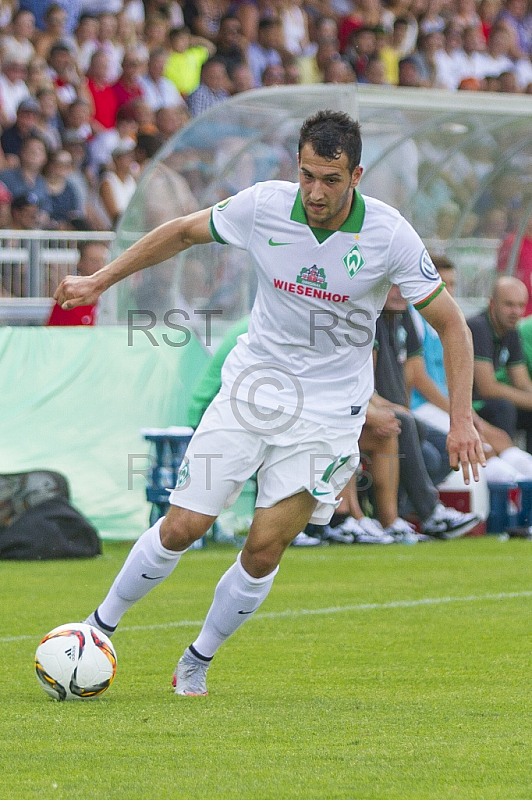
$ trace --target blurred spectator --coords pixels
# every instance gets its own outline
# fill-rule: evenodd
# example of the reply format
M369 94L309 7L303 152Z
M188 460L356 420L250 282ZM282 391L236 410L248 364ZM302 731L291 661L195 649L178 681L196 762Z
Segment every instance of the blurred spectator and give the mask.
M165 64L164 74L176 87L179 92L185 97L192 93L199 85L201 77L201 68L210 56L214 55L215 47L213 43L201 37L192 36L187 27L172 29L169 34L169 41L171 48L171 52Z
M88 72L93 54L97 51L100 46L98 39L99 31L99 21L97 17L89 14L83 14L80 18L79 23L75 31L76 60L80 70L84 73ZM105 78L108 78L106 73Z
M259 21L257 41L249 44L247 51L247 61L252 73L255 87L261 86L261 76L267 66L282 64L281 54L282 44L282 26L280 20L276 19L263 19Z
M45 26L44 31L39 32L35 41L35 55L44 58L48 58L52 47L59 42L63 42L72 45L74 41L67 31L67 11L57 3L52 3L47 9L44 16Z
M223 62L230 76L235 68L246 63L246 42L242 35L242 29L239 21L235 16L227 15L221 18L218 34L216 40L216 57Z
M11 227L15 230L33 230L39 228L39 201L36 195L31 192L18 195L12 200L10 209L11 213ZM19 287L12 287L12 292L17 295L21 296L25 289L24 285Z
M115 227L120 217L125 210L136 189L136 182L132 172L134 157L133 152L135 144L132 140L126 139L116 146L112 152L113 168L106 172L100 184L99 194L106 212L110 219L112 226Z
M366 67L364 78L359 81L361 83L365 83L373 85L388 85L386 79L386 68L383 59L378 55L374 55L369 58Z
M471 78L479 80L483 77L482 60L482 55L485 50L485 43L478 27L465 28L462 35L463 43L463 47L458 60L458 69L460 80Z
M402 59L399 63L399 76L398 85L404 87L413 87L418 88L426 86L428 84L422 80L418 64L415 58L411 56Z
M121 65L124 54L124 47L117 38L118 25L118 21L115 14L103 12L99 14L99 48L105 51L109 57L108 74L107 79L111 84L117 81L121 72Z
M199 87L188 97L187 104L190 112L193 117L197 116L230 96L229 93L230 83L225 65L214 57L204 63L201 72L201 79Z
M73 101L67 108L64 115L64 132L75 132L81 138L87 140L92 136L91 117L91 107L88 101L80 97Z
M126 53L122 61L122 72L120 78L112 87L118 108L133 100L143 97L144 93L140 81L140 68L141 64L135 51L131 50Z
M511 53L512 57L516 59L530 56L532 49L532 16L529 6L525 0L505 0L504 6L497 16L497 22L503 24L510 33L512 40L512 46Z
M46 28L46 14L53 5L64 9L67 15L66 20L65 29L68 33L72 33L77 26L81 10L82 1L86 5L88 0L58 0L54 3L50 0L20 0L19 6L23 9L30 10L34 15L37 28L42 31Z
M118 107L118 102L116 94L107 77L109 73L109 55L102 49L98 49L92 55L87 73L87 88L93 102L93 120L105 129L114 128Z
M15 121L17 113L17 109L22 100L30 96L29 91L24 79L26 75L27 66L23 61L18 61L11 59L4 60L0 74L0 95L1 105L0 118L3 126L10 125Z
M13 169L4 170L0 174L0 180L4 183L15 199L20 196L29 193L36 197L40 209L48 214L51 209L51 203L46 184L41 172L47 160L47 152L42 139L31 133L22 143L19 154L20 166Z
M327 64L324 71L324 83L331 84L356 83L357 79L354 71L350 63L341 58L339 59L331 59Z
M463 31L466 27L476 27L480 28L481 21L476 9L476 4L475 0L455 0L456 6L455 14L453 12L453 20L457 28Z
M183 12L185 25L189 28L194 35L200 36L214 42L219 30L220 21L224 10L222 4L213 0L194 0L194 2L186 0L183 6Z
M109 249L106 244L95 241L87 241L79 244L78 249L80 255L76 270L76 274L84 276L90 276L106 265L109 259ZM46 325L52 326L94 325L97 317L97 304L86 306L79 306L73 309L64 310L55 302Z
M167 57L169 53L167 41L169 28L169 21L163 14L154 14L148 18L144 27L144 46L149 54L154 50L162 48Z
M78 91L81 95L81 87L80 77L77 72L72 49L67 43L62 41L53 45L48 56L48 61L52 82L57 99L59 110L62 115L70 104L76 100L78 96Z
M14 13L11 29L11 34L3 36L1 40L1 51L2 61L15 61L13 62L28 64L34 56L34 48L32 43L35 33L35 21L33 13L27 10L20 9Z
M80 199L82 210L82 215L88 222L91 230L106 230L110 224L106 221L103 208L100 212L100 200L95 191L96 182L94 173L89 163L87 142L74 133L65 135L63 142L63 149L69 153L72 159L72 170L69 175L69 181L75 188Z
M506 93L520 93L520 89L518 85L516 76L513 72L509 71L504 71L499 75L500 91Z
M140 169L140 174L147 167L150 161L164 143L164 140L160 133L155 134L139 133L134 153L135 153L135 159Z
M40 112L37 122L37 129L39 134L44 140L49 151L55 151L61 148L61 133L62 123L58 111L57 101L55 93L52 88L42 88L35 94L40 108Z
M49 156L43 172L51 202L50 217L60 229L70 229L71 219L82 217L82 201L74 184L68 179L73 167L73 158L67 151L59 150Z
M17 109L15 123L10 127L5 130L0 138L0 142L5 156L13 155L18 157L23 141L29 136L36 131L39 115L41 111L39 103L32 98L29 97L20 103Z
M96 135L89 143L89 149L90 161L97 174L102 167L107 167L110 162L113 149L118 146L121 141L125 139L130 139L134 143L138 130L138 124L135 118L134 110L126 105L118 110L116 117L116 124L114 128L107 129Z
M497 24L491 30L487 44L486 51L482 54L480 64L480 74L476 77L498 76L505 71L513 71L514 67L513 61L510 57L511 45L511 37L507 30L502 26Z
M445 26L445 19L441 12L443 4L441 0L428 0L424 13L422 13L419 23L419 30L421 34L436 32L443 33Z
M325 39L319 43L316 53L313 57L303 58L300 61L301 77L301 83L306 84L313 84L323 82L326 68L329 62L333 60L340 60L341 56L339 52L337 40L332 41Z
M421 79L426 86L433 87L441 87L438 78L438 57L443 51L444 37L440 32L434 31L425 34L421 34L418 40L418 48L410 57L416 60Z
M464 64L463 37L462 31L454 22L453 18L446 26L444 34L444 47L439 49L435 55L434 60L436 67L436 81L438 86L450 90L456 90L462 77L478 77L481 75L464 75Z
M232 94L236 94L253 89L254 85L253 77L250 69L247 64L240 64L232 69L229 74L232 86L231 91Z
M139 81L141 87L146 101L150 108L155 111L162 107L185 105L185 102L175 86L168 78L164 77L164 71L167 55L163 47L151 51L149 57L147 74L142 76Z
M31 95L34 97L39 89L48 88L53 88L52 78L49 72L47 63L41 58L35 57L28 64L27 69L26 84Z
M165 141L173 137L190 119L190 114L187 107L164 107L158 110L155 115L155 121L158 132Z
M485 43L488 41L489 35L494 24L498 13L500 9L500 0L480 0L478 7L478 11L481 22L480 31Z
M309 33L308 16L304 6L303 0L280 0L277 6L282 25L283 41L283 49L296 56L302 55L306 50L309 44Z
M399 79L399 62L405 54L408 31L409 31L409 21L408 17L402 16L397 16L393 23L392 33L390 41L380 49L380 55L385 64L386 70L386 81L393 85L398 85Z
M376 37L373 28L361 27L352 32L349 37L346 48L343 53L344 58L348 60L352 67L358 80L364 77L367 64L370 57L376 54Z
M266 67L261 77L261 85L264 87L285 85L285 71L282 64L278 64L276 65L270 65Z

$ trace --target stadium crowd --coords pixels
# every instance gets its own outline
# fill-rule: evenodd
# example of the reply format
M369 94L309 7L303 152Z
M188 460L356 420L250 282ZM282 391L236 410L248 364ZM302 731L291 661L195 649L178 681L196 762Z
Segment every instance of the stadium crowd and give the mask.
M192 117L238 92L253 88L283 84L350 83L532 93L532 16L525 0L409 0L181 0L5 0L0 3L0 146L0 223L1 227L94 230L111 229L132 196L140 173L153 153Z

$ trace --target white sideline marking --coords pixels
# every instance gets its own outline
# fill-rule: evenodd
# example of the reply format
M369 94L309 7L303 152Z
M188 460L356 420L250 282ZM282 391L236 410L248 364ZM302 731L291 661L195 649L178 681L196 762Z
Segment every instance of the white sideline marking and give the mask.
M339 613L404 608L413 608L426 605L438 605L452 603L485 601L532 597L532 591L514 592L456 597L424 598L415 600L393 601L385 603L369 603L313 609L302 609L263 613L257 613L254 619L270 619L286 617L296 617L333 614ZM185 627L199 627L203 624L203 620L195 621L183 620L179 621L151 625L121 626L117 633L136 631L158 630ZM4 637L0 637L0 643L17 642L27 640L39 640L39 634Z

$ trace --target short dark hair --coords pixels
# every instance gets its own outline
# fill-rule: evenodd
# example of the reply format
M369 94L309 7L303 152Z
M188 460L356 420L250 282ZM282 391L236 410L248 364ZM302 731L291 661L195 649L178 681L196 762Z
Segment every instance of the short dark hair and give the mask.
M432 255L431 258L435 267L438 272L443 269L455 269L455 265L447 256L443 255Z
M309 143L318 156L332 161L338 159L344 152L347 156L349 169L351 173L360 163L362 144L359 123L343 112L336 112L329 110L323 110L305 119L300 131L298 150L299 155L305 144Z

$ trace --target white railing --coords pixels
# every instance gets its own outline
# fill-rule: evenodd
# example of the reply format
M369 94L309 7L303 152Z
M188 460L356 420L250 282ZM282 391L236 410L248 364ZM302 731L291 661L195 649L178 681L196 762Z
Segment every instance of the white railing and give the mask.
M41 231L0 230L0 325L13 324L42 324L46 319L53 302L52 297L61 280L68 274L75 274L79 257L78 246L80 242L95 241L111 243L115 237L114 232L104 231L77 232L71 231Z

